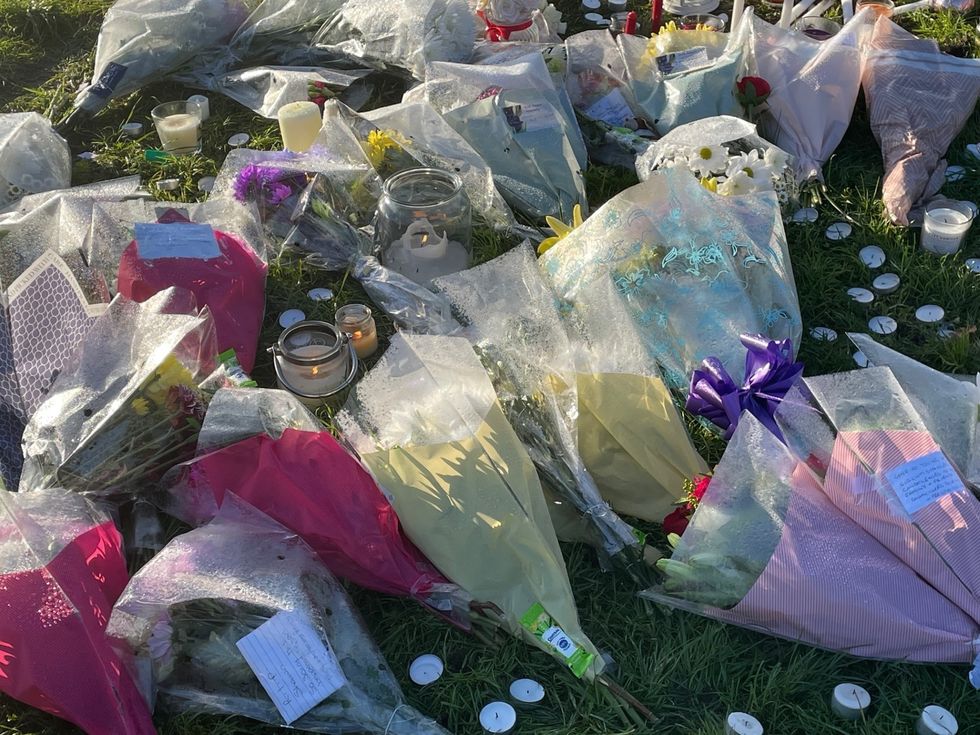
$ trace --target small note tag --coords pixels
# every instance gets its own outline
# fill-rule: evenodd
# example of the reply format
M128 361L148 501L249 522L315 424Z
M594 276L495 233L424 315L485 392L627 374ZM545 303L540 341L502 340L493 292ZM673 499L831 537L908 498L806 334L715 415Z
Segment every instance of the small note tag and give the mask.
M940 450L905 463L887 472L886 475L907 513L911 514L947 495L965 491L963 483L955 469Z
M204 224L182 223L165 224L147 223L137 223L135 227L135 237L138 247L139 256L145 260L168 258L212 259L221 257L221 252L212 226Z
M671 74L686 71L707 65L710 60L708 56L706 47L695 47L687 50L661 55L655 58L657 67L662 74Z
M288 726L347 683L346 679L333 652L324 644L306 616L300 613L283 611L237 642L237 646Z
M504 113L510 126L518 133L533 132L542 130L559 128L560 124L552 107L546 103L526 103L509 105L504 108Z
M617 88L608 93L585 110L585 115L594 120L605 122L615 127L620 127L628 120L634 117L633 113L621 91Z

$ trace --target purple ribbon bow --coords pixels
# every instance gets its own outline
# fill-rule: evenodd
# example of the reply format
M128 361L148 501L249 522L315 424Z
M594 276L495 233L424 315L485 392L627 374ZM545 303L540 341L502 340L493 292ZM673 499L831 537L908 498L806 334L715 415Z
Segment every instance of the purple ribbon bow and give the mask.
M744 383L738 387L718 358L710 357L704 360L701 367L693 372L686 408L695 415L705 417L725 432L724 439L729 440L737 427L742 411L749 411L782 442L783 436L774 419L774 414L779 404L802 373L805 365L793 361L793 348L790 340L771 340L761 335L741 335L741 341L747 350Z

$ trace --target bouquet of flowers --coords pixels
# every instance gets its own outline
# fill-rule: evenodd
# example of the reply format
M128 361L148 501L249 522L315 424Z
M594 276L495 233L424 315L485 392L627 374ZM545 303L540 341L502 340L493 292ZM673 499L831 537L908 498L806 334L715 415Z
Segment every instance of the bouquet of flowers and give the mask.
M114 651L104 633L112 607L128 579L121 538L112 521L78 495L58 488L26 493L10 493L0 488L0 652L0 693L68 720L91 735L152 735L155 731L147 706L125 664L128 653Z
M530 246L523 246L473 269L436 279L432 288L446 295L488 371L502 407L547 485L565 502L571 504L586 521L591 532L591 541L601 554L644 581L643 544L636 532L608 507L581 456L577 442L579 405L574 355L556 306L554 295L544 283Z
M749 193L775 191L783 208L796 201L798 194L790 157L783 151L758 136L754 125L739 118L720 116L689 123L678 127L653 144L636 161L637 174L641 180L646 180L654 170L677 167L688 171L710 191L726 196Z
M0 113L0 210L16 202L24 196L69 187L71 178L71 158L66 141L54 132L49 121L36 113Z
M174 539L131 580L112 612L107 634L134 649L138 660L151 668L157 707L167 711L242 716L276 726L323 733L361 732L376 735L448 735L444 729L406 704L396 681L345 592L303 540L244 502L228 498L212 523ZM302 686L296 683L309 671L315 672Z
M217 352L213 320L206 310L198 315L192 294L168 288L141 305L119 296L95 322L76 354L74 364L61 373L25 429L23 442L25 461L20 488L27 490L56 486L103 497L117 497L141 493L172 466L193 457L196 438L206 409L206 397L197 385L215 369Z

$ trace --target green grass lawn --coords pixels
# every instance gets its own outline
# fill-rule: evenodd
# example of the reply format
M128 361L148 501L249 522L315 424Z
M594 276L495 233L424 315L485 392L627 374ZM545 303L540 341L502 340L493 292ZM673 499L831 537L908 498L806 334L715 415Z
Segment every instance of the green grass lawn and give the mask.
M936 702L956 712L963 733L980 732L980 696L966 681L966 667L910 665L861 661L782 641L643 603L627 580L601 573L589 549L567 546L566 556L585 631L616 659L618 680L663 720L644 732L686 735L721 735L726 711L754 712L774 735L892 734L912 732L919 709ZM888 225L879 200L882 171L879 151L860 105L847 136L826 168L827 188L817 224L787 227L805 326L830 326L842 335L835 344L816 343L805 334L800 353L810 375L853 368L844 330L866 331L869 317L887 313L899 320L898 332L882 341L941 370L968 375L980 370L980 345L975 330L980 318L980 276L968 273L963 260L980 255L980 227L975 227L961 253L940 260L917 250L917 234ZM354 597L412 703L460 735L479 733L478 710L488 701L505 697L510 680L528 675L545 683L548 705L520 719L520 735L580 735L635 732L600 695L583 690L548 657L512 640L492 651L430 617L406 601L355 591ZM0 0L0 108L9 111L33 110L58 117L66 112L78 84L90 76L94 44L107 0ZM232 133L249 132L254 148L278 147L277 127L225 99L212 95L203 156L160 165L144 162L141 149L157 144L153 131L137 142L121 137L118 126L131 119L149 124L149 111L157 102L186 97L189 91L162 83L117 103L71 136L72 152L95 151L95 161L75 160L74 184L139 173L148 183L178 177L183 187L159 198L199 200L198 178L216 173L227 150L225 142ZM310 318L332 319L333 303L313 304L304 295L313 286L333 287L340 303L365 297L353 281L286 262L274 262L270 269L264 346L278 337L277 315L286 308L302 308ZM959 54L976 55L977 10L966 16L916 12L902 23ZM867 307L851 302L844 292L850 286L869 286L872 276L856 256L860 246L880 244L903 286ZM866 722L850 724L835 720L827 707L832 686L845 680L859 683L871 691L876 705ZM255 734L274 730L245 720L159 716L160 732L208 735ZM980 163L967 157L965 144L980 141L980 115L975 114L948 154L951 162L966 166L967 177L944 190L950 197L980 199ZM73 728L0 697L0 734L69 733ZM448 662L448 673L435 685L422 691L410 683L405 672L411 659L432 651ZM598 167L587 174L591 201L598 204L636 181L622 170ZM956 332L950 339L939 339L934 329L914 324L914 308L927 303L941 304ZM824 227L841 218L836 206L854 222L853 237L832 245L823 238ZM480 241L479 258L487 260L514 244L493 238ZM711 463L718 460L722 446L699 433L695 438ZM271 365L264 353L254 374L264 386L273 383ZM577 0L558 0L576 29L579 14ZM663 538L659 528L651 527L653 538Z

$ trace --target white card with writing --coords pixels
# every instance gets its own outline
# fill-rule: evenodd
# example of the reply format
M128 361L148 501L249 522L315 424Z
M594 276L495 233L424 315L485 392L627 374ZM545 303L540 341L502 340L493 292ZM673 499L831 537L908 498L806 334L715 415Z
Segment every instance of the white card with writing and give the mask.
M287 724L294 722L347 683L346 679L333 652L326 646L306 616L300 613L283 611L237 642L238 648Z
M886 475L907 513L911 514L947 495L965 491L965 487L957 472L940 450L904 463L887 472Z
M669 74L687 71L707 65L710 61L706 47L695 47L685 50L666 54L656 57L655 61L659 71L663 74Z
M140 257L145 260L168 258L212 259L221 257L221 252L213 229L210 225L189 223L154 224L146 223L137 223L135 227L135 237Z
M505 107L505 114L510 124L515 128L516 132L533 132L542 130L560 128L560 123L553 108L547 103L524 103L515 105L509 105Z
M633 113L619 88L613 90L598 100L585 110L585 115L592 119L605 122L616 127L622 126L628 120L634 117Z

